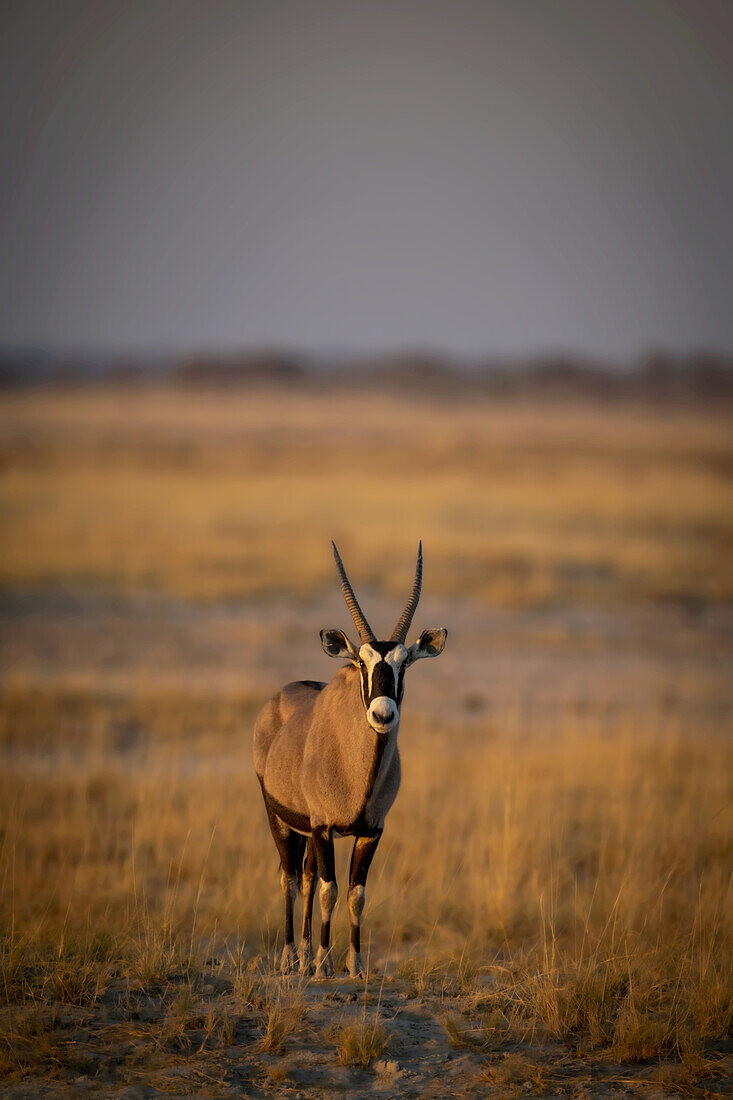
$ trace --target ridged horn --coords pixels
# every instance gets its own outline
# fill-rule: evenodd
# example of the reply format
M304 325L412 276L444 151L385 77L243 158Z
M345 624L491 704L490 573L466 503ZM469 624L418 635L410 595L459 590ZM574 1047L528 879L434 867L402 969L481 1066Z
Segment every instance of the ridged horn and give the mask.
M355 596L336 546L332 539L333 554L340 576L343 594L361 639L362 643L373 643L376 639L374 634L365 617Z
M390 641L404 643L420 598L422 579L423 562L422 555L422 544L420 540L418 551L416 569L412 589L404 610L392 634Z

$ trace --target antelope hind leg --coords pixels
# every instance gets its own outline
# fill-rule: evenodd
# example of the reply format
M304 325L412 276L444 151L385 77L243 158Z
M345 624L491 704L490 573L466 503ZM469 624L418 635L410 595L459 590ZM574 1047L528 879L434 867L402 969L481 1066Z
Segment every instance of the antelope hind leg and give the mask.
M281 971L284 976L298 970L298 957L294 943L293 924L294 904L297 893L297 874L299 863L302 859L302 837L291 829L279 818L270 805L263 788L263 793L272 835L280 856L281 870L280 879L284 902L285 932L283 949L281 959Z
M308 838L307 849L302 878L303 902L303 914L302 935L298 953L301 973L311 975L314 969L312 947L312 913L314 897L318 876L315 848L312 838Z

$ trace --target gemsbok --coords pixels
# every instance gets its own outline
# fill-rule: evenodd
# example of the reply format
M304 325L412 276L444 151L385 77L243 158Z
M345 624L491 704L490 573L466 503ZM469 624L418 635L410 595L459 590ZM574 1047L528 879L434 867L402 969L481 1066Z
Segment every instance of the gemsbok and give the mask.
M330 923L337 896L333 836L355 836L349 871L348 900L350 937L346 968L353 977L365 976L360 950L360 928L368 872L383 830L385 818L396 797L400 783L400 761L397 739L406 668L419 659L440 655L446 642L447 629L426 629L409 648L404 644L420 597L423 563L420 543L413 586L403 612L388 641L377 640L358 603L336 547L332 544L345 600L362 642L357 649L341 629L322 629L321 642L327 655L347 661L329 683L307 680L288 683L260 712L254 728L254 764L261 786L271 830L281 860L281 884L285 905L285 939L280 970L312 973L311 923L315 886L320 876L321 932L315 970L316 978L333 975L330 942ZM299 884L304 898L302 937L297 954L294 943L293 910Z

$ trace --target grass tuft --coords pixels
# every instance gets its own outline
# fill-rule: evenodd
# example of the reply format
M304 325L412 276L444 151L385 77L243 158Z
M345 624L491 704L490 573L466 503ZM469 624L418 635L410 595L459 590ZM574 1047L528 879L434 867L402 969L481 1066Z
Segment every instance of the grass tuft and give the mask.
M547 1073L540 1063L521 1054L512 1052L504 1055L500 1059L492 1061L485 1067L483 1076L486 1081L496 1086L521 1088L523 1092L542 1094L547 1087L548 1082Z
M440 1017L440 1022L448 1037L453 1047L467 1049L480 1049L485 1045L483 1041L474 1036L466 1025L456 1013L447 1013Z
M364 1019L339 1029L336 1039L336 1047L339 1064L367 1069L373 1060L381 1055L388 1046L388 1034L377 1018L370 1020Z
M265 1052L278 1054L283 1052L287 1040L302 1030L306 1020L306 1004L299 987L290 988L281 983L276 983L274 994L268 991L264 1007L261 1014L264 1031L260 1041L260 1049Z

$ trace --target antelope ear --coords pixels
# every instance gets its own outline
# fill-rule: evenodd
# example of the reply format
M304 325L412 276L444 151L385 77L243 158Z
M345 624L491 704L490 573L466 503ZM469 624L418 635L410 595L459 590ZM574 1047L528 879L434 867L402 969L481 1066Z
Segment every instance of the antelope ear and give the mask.
M323 648L326 654L331 657L355 660L359 658L356 650L343 631L339 629L323 629L320 633Z
M433 629L427 629L422 632L419 639L408 649L407 665L419 659L438 656L444 649L447 636L447 628L437 628Z

